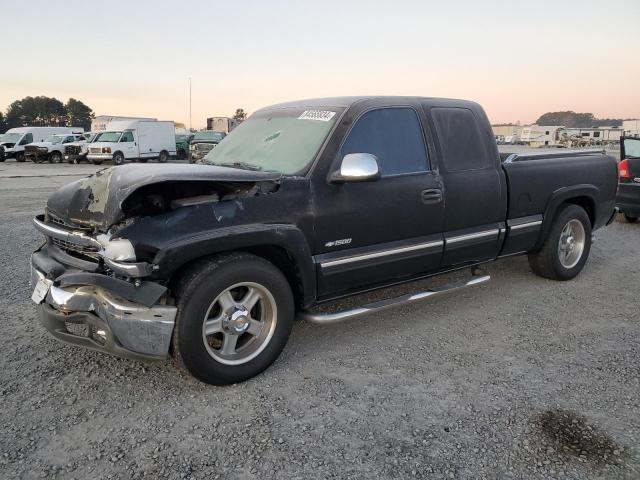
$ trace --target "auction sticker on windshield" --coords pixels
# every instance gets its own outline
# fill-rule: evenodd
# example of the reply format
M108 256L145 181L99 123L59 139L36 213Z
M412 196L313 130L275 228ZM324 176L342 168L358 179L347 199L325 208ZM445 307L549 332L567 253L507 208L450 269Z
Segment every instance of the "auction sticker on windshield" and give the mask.
M326 121L324 122L330 121L333 116L337 113L332 111L312 110L305 110L297 119L311 120Z

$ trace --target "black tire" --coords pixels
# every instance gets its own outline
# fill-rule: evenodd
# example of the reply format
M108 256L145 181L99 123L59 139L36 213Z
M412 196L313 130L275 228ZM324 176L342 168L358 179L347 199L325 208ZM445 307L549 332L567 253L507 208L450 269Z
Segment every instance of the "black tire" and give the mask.
M103 160L96 159L92 160L92 162L94 165L101 165L103 164Z
M115 152L113 155L113 164L116 165L121 165L125 163L125 158L122 152Z
M167 163L168 159L169 161L169 156L168 152L163 150L164 151L161 151L159 156L158 158L158 162L161 163Z
M15 156L16 161L20 163L24 163L25 161L25 156L24 152L17 152Z
M140 163L147 163L148 161L148 159L146 158L139 158L137 161Z
M63 158L62 154L60 152L54 151L55 152L51 152L48 156L48 162L51 163L61 163Z
M528 255L530 265L535 274L545 278L563 281L570 280L580 273L589 255L591 244L591 222L587 213L581 206L566 204L558 211L548 235L541 249ZM561 262L559 251L559 244L561 240L562 231L571 220L576 220L582 225L584 236L584 245L579 258L575 264L569 268Z
M631 216L625 213L624 216L626 222L631 223L635 223L638 221L638 217L634 216Z
M244 253L228 253L199 262L181 275L174 288L177 298L178 309L172 342L173 355L177 363L185 368L194 376L204 382L215 385L226 385L241 382L258 375L275 361L285 346L290 334L294 318L294 301L290 286L281 271L268 261L256 256ZM230 365L221 362L210 354L203 337L203 329L204 319L213 301L228 288L242 282L250 282L262 286L271 294L276 306L275 325L272 335L256 356L240 364Z

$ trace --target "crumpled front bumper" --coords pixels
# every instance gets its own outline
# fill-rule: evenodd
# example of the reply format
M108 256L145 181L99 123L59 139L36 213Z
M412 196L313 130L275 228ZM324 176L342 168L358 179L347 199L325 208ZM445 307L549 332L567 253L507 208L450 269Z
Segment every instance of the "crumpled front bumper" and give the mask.
M64 342L123 357L141 360L162 360L167 358L177 310L174 306L158 304L149 307L125 299L102 287L95 285L61 285L53 280L46 278L45 274L34 267L32 259L32 285L40 287L43 298L35 298L41 323L55 337Z

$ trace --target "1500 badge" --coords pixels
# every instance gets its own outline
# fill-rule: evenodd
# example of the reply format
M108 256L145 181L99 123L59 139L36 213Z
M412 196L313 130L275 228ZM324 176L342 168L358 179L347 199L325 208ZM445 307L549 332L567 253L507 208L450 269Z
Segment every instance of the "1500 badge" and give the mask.
M325 243L325 247L332 247L337 246L350 244L352 240L352 238L344 238L346 239L341 239L333 241L328 241L330 242Z

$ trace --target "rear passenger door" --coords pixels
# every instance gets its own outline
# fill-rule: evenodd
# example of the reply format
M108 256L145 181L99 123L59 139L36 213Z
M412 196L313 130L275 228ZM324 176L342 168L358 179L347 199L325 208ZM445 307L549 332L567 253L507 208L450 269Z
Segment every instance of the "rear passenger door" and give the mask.
M468 108L450 107L432 107L429 112L436 136L436 146L439 157L440 172L444 188L445 203L444 220L444 233L445 249L441 267L449 267L492 259L498 255L504 232L507 200L506 184L497 152L491 148L488 142L487 132L483 132L477 114Z

